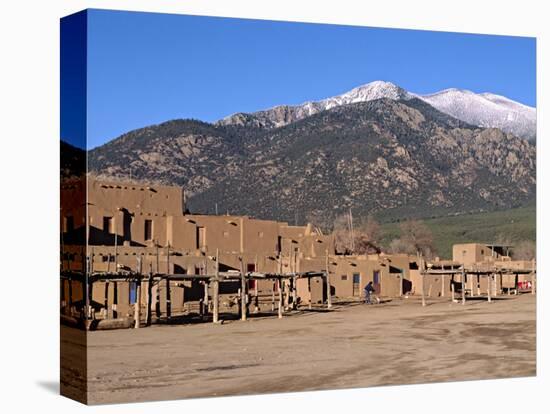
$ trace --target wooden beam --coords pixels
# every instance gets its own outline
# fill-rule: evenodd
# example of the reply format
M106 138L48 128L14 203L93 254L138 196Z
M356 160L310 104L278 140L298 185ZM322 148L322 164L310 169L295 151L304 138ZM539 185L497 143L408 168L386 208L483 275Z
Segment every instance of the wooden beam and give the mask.
M114 251L114 261L115 273L118 272L118 234L115 230L115 234Z
M171 283L169 279L165 279L165 284L166 288L165 293L166 315L167 319L171 319Z
M422 302L422 306L425 307L426 305L425 292L425 288L424 284L425 280L424 270L425 270L424 262L422 258L419 259L420 263L421 273L420 271L421 279L421 288Z
M464 267L462 268L461 279L461 285L462 301L462 305L465 305L466 301L465 294L465 281L466 275Z
M85 308L84 313L84 319L87 320L89 319L90 294L89 277L90 269L90 258L87 254L86 257L86 274L83 283L84 284L83 288Z
M202 312L204 317L208 316L209 310L209 282L207 281L203 281L204 289L204 295L202 303L203 307L203 308Z
M283 314L283 302L282 295L283 297L282 286L282 279L280 278L277 279L278 293L278 317L279 319L282 318Z
M152 263L150 263L150 267L148 276L147 289L147 293L146 298L147 302L146 309L146 326L150 326L152 322L152 288L153 282Z
M295 275L292 279L292 309L295 310L297 309L297 278Z
M330 266L329 259L329 253L327 248L326 250L326 261L325 265L326 275L327 295L327 307L330 309L332 306L331 290L330 275L330 271L329 264Z
M134 307L134 328L136 329L140 328L141 316L141 279L131 283L136 283L136 295ZM141 256L137 256L137 272L140 276L142 272L142 265Z
M68 282L69 283L68 288L68 303L69 315L73 314L72 313L72 309L73 303L72 299L73 293L72 285L73 283L72 279L69 279Z
M308 309L312 310L312 302L311 285L311 278L307 278L308 290L308 298L309 296L308 305Z
M489 304L491 301L491 283L492 277L491 275L487 275L487 284L488 300Z
M454 304L455 298L455 292L454 277L451 277L451 300Z
M254 282L254 313L258 313L259 311L259 300L258 293L259 295L258 286L258 282L256 279ZM254 271L257 272L259 271L258 266L258 256L256 253L255 258L254 267Z
M140 313L141 307L141 283L140 281L137 281L132 283L136 283L136 300L134 306L134 328L140 328L141 312Z
M244 266L244 259L241 255L240 259L241 275L241 320L245 321L247 318L247 283Z
M219 323L219 251L220 250L216 249L216 258L215 277L212 281L212 288L213 310L213 323Z
M104 287L104 305L105 319L109 319L110 315L109 314L109 281L106 281Z

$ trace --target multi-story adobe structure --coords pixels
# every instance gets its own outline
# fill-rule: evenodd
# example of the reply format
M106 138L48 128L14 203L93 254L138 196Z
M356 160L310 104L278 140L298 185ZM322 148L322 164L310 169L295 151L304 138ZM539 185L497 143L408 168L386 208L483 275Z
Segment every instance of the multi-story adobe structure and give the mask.
M395 296L412 290L409 274L411 269L417 269L415 261L406 255L367 255L345 256L335 254L332 235L325 235L310 224L303 226L292 226L285 222L252 218L247 216L191 214L185 210L184 190L178 187L107 182L88 178L64 183L61 196L63 267L73 269L83 268L86 255L90 257L90 269L97 272L113 271L117 269L137 269L138 261L142 269L168 274L205 274L214 266L213 257L218 254L222 271L234 271L284 273L328 270L331 276L330 290L322 278L298 281L297 289L299 298L303 303L320 303L329 294L335 297L360 297L367 282L372 280L381 296ZM135 289L132 283L117 283L106 287L103 283L95 283L91 292L92 301L98 309L114 305L118 314L126 314L135 300ZM158 286L156 294L161 297L170 290L171 313L184 312L202 297L204 288L197 283L175 283L169 286ZM271 281L250 281L248 288L270 299L277 288ZM78 284L70 287L65 283L61 298L71 297L70 302L82 300L83 290ZM229 296L237 291L238 285L223 290ZM160 312L166 307L166 301L160 300ZM87 199L86 206L73 201Z
M88 271L105 272L140 269L160 274L207 275L215 266L214 256L219 254L219 268L223 271L281 273L329 271L330 287L323 278L297 280L298 302L310 304L321 303L329 296L336 298L360 298L367 282L372 281L379 296L394 297L409 294L420 294L422 284L425 295L434 297L450 295L457 278L442 275L426 279L421 277L418 257L403 254L345 255L336 254L332 236L323 234L312 225L292 226L285 222L257 219L246 216L192 214L186 211L184 190L178 187L107 182L88 178L64 182L61 192L62 246L62 269L83 270L88 256ZM157 298L156 315L186 313L198 308L208 295L208 286L198 280L181 282L165 281L156 285L153 294ZM436 261L439 267L463 265L468 267L485 266L525 269L534 266L531 262L512 262L508 254L509 246L470 243L453 246L453 261ZM94 308L99 314L116 316L129 315L136 300L136 283L130 282L95 282L89 293ZM254 309L260 310L272 303L278 288L271 280L249 280L247 290L254 292ZM81 283L64 281L61 290L62 305L66 308L84 299L84 289ZM237 305L239 283L225 283L221 289L222 303L229 307ZM518 275L501 276L494 288L499 290L518 286ZM470 292L486 290L486 279L469 277Z

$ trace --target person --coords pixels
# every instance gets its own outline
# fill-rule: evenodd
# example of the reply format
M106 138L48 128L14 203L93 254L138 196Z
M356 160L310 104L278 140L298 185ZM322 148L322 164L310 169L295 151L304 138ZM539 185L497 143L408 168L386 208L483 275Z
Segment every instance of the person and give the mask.
M366 285L364 289L365 293L365 302L366 304L370 304L372 303L371 299L371 295L374 290L373 282L371 281L369 281L367 285Z

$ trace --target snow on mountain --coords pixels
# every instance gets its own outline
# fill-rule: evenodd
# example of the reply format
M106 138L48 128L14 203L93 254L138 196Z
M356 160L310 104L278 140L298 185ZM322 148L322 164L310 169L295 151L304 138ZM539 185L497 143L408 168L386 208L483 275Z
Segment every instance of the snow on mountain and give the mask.
M452 88L428 95L417 95L418 97L442 112L468 123L482 127L498 128L502 130L527 139L534 139L536 135L536 109L514 101L508 98L490 93L477 94L471 91Z
M471 91L453 88L426 95L412 93L390 82L382 81L376 81L357 87L343 94L318 101L312 101L293 106L283 105L250 114L239 113L231 115L217 122L221 124L252 125L265 128L271 128L283 126L325 110L344 105L360 102L364 102L384 98L395 100L406 100L418 98L426 102L440 111L458 119L476 126L497 128L526 139L534 139L536 135L536 109L502 96L490 93L477 94Z

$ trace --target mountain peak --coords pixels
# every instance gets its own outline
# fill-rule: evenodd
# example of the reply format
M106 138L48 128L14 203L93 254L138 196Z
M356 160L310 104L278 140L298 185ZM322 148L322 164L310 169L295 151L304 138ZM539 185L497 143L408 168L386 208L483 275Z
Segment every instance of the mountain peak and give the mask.
M418 98L442 112L460 120L476 126L498 128L526 139L533 139L536 135L536 113L535 109L499 95L488 93L478 94L467 89L449 88L430 94L423 95L412 93L391 82L382 80L376 80L356 87L342 94L317 101L309 101L296 106L282 105L250 114L237 113L220 120L218 124L229 125L253 126L263 128L277 128L315 114L335 107L385 98L393 100L407 100Z

